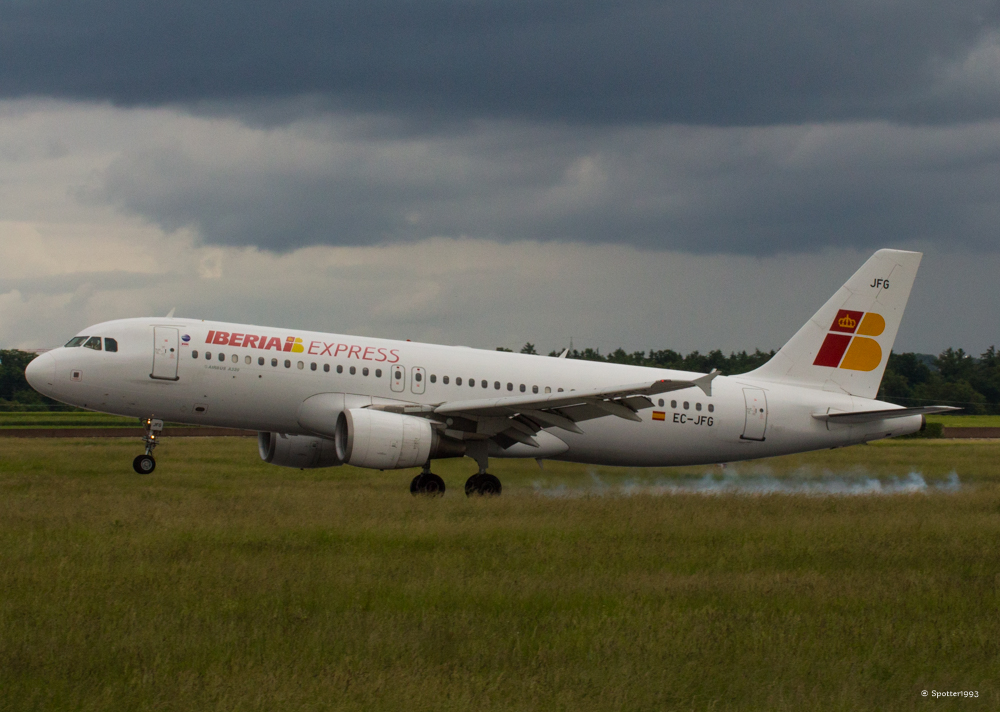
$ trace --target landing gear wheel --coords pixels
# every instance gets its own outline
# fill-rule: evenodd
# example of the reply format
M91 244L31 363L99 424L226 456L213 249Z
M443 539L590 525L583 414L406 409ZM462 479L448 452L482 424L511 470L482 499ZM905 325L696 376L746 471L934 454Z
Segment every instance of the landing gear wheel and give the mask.
M481 473L471 476L467 481L465 487L466 495L470 497L474 495L485 496L492 496L501 495L502 487L500 480L493 475L486 473Z
M445 490L445 482L437 475L429 472L417 475L412 481L410 487L411 494L416 495L423 494L421 495L439 496L444 494Z
M153 472L156 464L154 458L150 455L144 454L136 457L133 461L133 468L137 474L149 474Z

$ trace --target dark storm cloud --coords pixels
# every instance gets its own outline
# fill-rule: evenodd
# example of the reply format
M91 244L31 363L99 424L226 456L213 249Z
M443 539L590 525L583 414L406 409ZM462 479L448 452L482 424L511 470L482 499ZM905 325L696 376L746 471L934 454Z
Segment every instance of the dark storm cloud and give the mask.
M600 3L581 0L525 0L444 2L391 0L284 2L263 1L138 3L133 0L5 0L0 13L0 96L38 96L110 101L131 106L315 95L334 109L598 123L671 122L730 125L880 118L907 122L973 120L997 115L997 89L961 92L948 70L997 29L1000 12L995 1L890 0L805 2L789 0Z
M755 254L818 249L828 245L863 248L929 242L958 247L996 250L995 226L1000 219L1000 125L904 128L883 123L760 128L653 127L618 129L526 126L518 123L485 124L447 136L366 135L354 129L357 119L299 124L267 131L188 117L176 131L187 143L145 146L114 161L88 196L171 229L191 227L208 243L257 246L281 252L313 244L360 245L413 241L435 236L468 236L505 241L529 240L628 244L657 249Z

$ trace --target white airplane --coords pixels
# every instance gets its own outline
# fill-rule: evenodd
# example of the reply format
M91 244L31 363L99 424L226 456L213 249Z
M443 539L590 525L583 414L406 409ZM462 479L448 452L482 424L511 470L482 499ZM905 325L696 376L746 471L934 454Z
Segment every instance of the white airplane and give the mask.
M768 363L750 373L726 376L454 347L179 318L136 318L101 323L85 329L67 343L32 360L25 373L30 384L43 395L87 409L144 419L146 451L132 462L137 473L153 472L153 453L163 421L259 430L259 455L270 464L301 468L352 465L383 470L423 467L411 484L412 493L443 493L444 482L429 470L433 459L470 456L479 466L464 486L467 494L500 494L501 482L487 471L489 458L537 458L620 466L670 466L727 462L850 445L921 430L926 414L956 409L943 406L905 408L875 399L922 254L888 249L877 251Z

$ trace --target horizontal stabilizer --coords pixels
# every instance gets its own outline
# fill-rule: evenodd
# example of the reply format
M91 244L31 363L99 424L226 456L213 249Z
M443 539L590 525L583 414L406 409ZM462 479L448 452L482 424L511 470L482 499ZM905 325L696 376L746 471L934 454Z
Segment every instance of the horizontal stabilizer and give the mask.
M961 408L946 406L926 406L919 407L850 412L824 413L814 413L813 418L823 421L844 424L857 424L917 415L926 415L961 410Z

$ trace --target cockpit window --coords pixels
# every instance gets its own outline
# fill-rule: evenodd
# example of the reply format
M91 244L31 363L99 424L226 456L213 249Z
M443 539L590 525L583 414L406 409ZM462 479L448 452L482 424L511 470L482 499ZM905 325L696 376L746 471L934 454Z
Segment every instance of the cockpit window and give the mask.
M85 348L89 348L98 351L102 349L101 341L101 337L94 336L89 338L83 345Z
M78 347L82 345L88 338L87 336L78 336L75 337L65 344L65 347Z
M104 350L107 352L117 352L118 348L117 340L105 337L104 340Z

